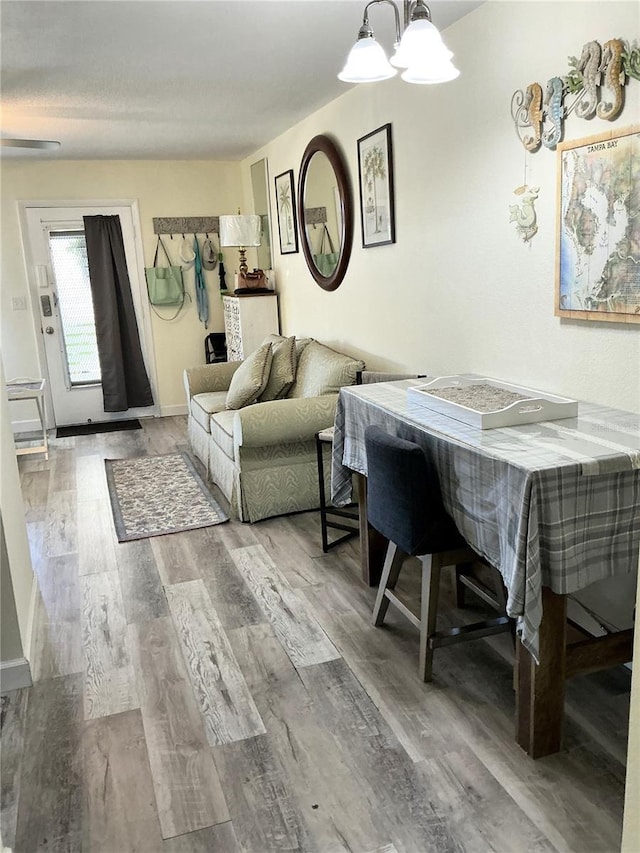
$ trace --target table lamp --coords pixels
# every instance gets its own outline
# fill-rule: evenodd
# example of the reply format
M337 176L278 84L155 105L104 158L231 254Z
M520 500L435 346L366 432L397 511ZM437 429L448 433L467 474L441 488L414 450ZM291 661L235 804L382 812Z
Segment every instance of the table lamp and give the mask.
M257 215L223 215L219 217L220 247L235 247L239 248L240 262L239 267L240 273L246 273L248 269L246 261L246 247L258 247L261 243L261 217Z

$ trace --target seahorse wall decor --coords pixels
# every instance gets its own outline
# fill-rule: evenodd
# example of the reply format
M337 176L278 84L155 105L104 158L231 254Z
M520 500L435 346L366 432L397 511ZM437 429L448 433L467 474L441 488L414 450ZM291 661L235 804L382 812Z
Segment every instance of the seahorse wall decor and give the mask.
M640 81L640 46L637 41L630 43L619 38L607 40L603 47L595 40L585 43L579 58L568 57L569 69L565 76L552 76L544 87L545 97L542 105L542 86L538 83L530 83L525 90L517 90L512 97L511 114L518 137L527 151L535 152L542 146L553 150L562 139L564 119L574 111L579 118L589 119L596 115L602 119L613 121L620 115L624 106L624 87L631 78Z
M515 222L517 232L524 242L528 242L534 237L538 230L537 221L537 217L534 204L538 197L540 189L539 187L530 187L525 184L515 189L514 194L522 196L520 204L513 205L509 205L509 209L510 215L509 222Z
M582 118L590 118L595 114L598 103L598 86L600 82L600 66L602 50L598 41L590 41L584 45L577 69L582 74L583 88L581 97L576 106L576 114Z
M624 96L623 88L626 76L623 66L623 60L624 42L620 39L611 39L605 43L602 53L601 69L604 73L604 86L608 91L612 92L613 98L611 102L600 101L597 106L597 114L600 119L615 120L623 108Z
M562 140L563 132L563 127L565 112L563 104L565 87L563 81L560 77L554 77L548 80L545 97L545 104L544 113L545 121L549 121L551 125L542 135L542 144L546 147L552 149Z
M524 147L529 151L535 151L540 147L541 140L543 113L542 101L543 95L541 86L537 83L532 83L527 88L526 100L527 108L527 115L528 125L533 129L533 136L525 137L523 140Z

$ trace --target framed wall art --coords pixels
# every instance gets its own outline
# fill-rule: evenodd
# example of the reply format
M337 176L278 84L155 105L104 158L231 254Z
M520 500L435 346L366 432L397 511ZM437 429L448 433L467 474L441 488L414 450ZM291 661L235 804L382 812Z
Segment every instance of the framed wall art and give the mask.
M293 170L289 170L275 177L275 185L280 246L281 254L298 253L298 242L296 208Z
M393 243L395 239L394 193L391 124L386 124L358 140L358 169L362 234L362 243L364 248Z
M640 189L637 165L640 161L640 126L620 130L612 130L596 136L560 143L557 150L557 194L556 315L569 318L624 323L640 323L640 262L637 200Z

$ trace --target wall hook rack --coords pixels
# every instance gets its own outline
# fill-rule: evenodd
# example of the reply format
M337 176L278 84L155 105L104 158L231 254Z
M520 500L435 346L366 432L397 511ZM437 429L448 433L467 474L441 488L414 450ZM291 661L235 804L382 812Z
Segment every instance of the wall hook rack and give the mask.
M205 234L209 232L219 234L219 216L211 217L154 217L153 222L154 234L158 235L167 234L171 235L188 233L193 234Z

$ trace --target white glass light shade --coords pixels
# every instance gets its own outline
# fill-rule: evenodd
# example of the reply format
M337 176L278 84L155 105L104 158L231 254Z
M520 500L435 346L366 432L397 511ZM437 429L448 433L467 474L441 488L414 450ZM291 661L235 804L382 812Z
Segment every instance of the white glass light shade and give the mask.
M338 75L339 79L345 82L361 83L366 82L376 82L393 77L397 72L389 63L383 49L373 37L366 37L358 40L350 51L344 68Z
M456 79L461 72L448 59L443 62L428 62L416 63L404 71L401 76L405 82L417 84L434 84L446 82Z
M452 55L445 46L438 30L429 20L421 19L411 22L403 34L398 49L390 61L392 65L401 68L406 68L430 54L445 51L449 54L450 59Z
M258 247L261 243L261 217L257 215L224 215L219 217L220 245L224 247Z

